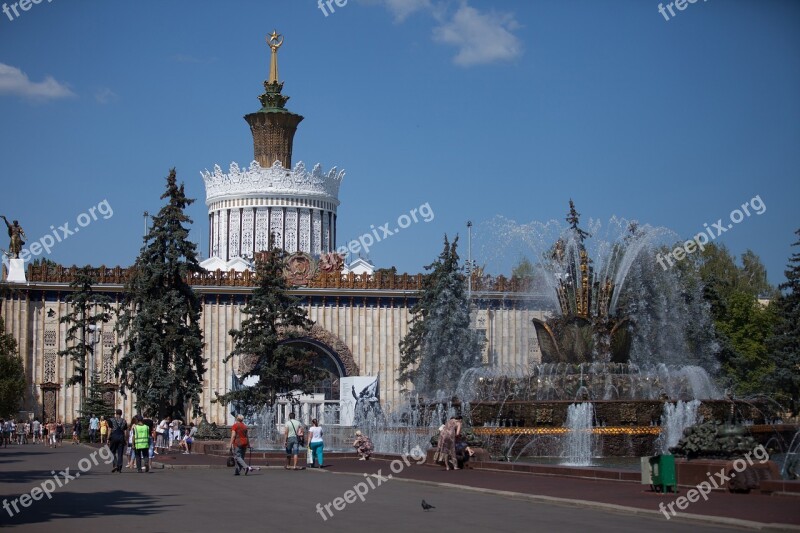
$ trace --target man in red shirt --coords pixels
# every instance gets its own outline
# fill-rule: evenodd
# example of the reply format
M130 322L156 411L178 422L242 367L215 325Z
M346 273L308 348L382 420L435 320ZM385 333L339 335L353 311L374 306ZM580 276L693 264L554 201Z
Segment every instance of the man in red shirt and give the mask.
M245 476L254 469L245 463L244 459L245 453L249 445L249 442L247 434L248 428L243 422L243 415L239 414L236 418L236 422L231 428L231 433L230 446L234 453L236 465L235 474L236 476L240 475L240 470L244 470Z

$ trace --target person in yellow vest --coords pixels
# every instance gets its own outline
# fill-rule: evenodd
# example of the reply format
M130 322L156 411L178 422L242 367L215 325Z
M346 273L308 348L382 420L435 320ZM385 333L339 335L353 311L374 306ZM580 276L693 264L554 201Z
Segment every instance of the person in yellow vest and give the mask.
M136 424L133 428L134 433L133 438L133 443L135 451L137 471L142 474L142 460L144 460L146 472L150 472L149 446L150 438L150 430L148 426L144 424L143 419L141 415L137 415L136 420Z

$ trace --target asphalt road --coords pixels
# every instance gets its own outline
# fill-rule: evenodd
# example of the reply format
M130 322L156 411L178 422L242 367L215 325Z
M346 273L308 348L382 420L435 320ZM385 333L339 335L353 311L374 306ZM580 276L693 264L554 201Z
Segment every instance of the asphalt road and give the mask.
M498 532L543 531L641 532L691 531L696 532L731 531L735 529L659 517L585 508L581 506L532 502L525 498L462 490L388 477L387 469L382 478L308 470L295 472L272 468L236 477L231 469L154 470L147 475L124 469L122 474L112 474L110 465L104 464L104 455L88 447L66 444L59 450L30 445L0 449L0 506L0 525L22 531L105 532L258 531L325 531L414 532L487 531ZM425 512L420 504L423 499L436 507ZM25 494L40 497L36 500L20 497ZM10 502L16 499L18 513ZM51 498L38 490L49 490ZM90 458L95 452L96 466ZM364 501L355 493L361 491Z

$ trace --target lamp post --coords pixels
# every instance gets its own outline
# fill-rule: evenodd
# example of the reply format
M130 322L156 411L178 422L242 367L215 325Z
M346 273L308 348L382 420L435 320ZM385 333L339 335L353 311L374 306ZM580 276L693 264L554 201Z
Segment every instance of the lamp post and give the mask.
M143 215L144 219L144 236L146 239L148 228L148 217L150 216L148 211L144 211Z
M471 304L472 282L472 274L473 266L472 268L471 247L471 240L472 222L468 220L467 222L468 234L468 258L467 262L468 284L468 300Z

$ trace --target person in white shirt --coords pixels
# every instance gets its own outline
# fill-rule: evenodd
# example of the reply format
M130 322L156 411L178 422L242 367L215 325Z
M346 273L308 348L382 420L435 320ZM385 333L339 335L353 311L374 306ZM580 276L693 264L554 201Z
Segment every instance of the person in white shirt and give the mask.
M100 422L96 415L92 413L89 423L89 442L94 443L96 439L99 428Z
M322 468L324 464L323 459L323 430L318 424L317 419L312 419L312 426L308 427L309 446L311 450L313 460L316 464L312 463L311 467Z
M169 431L171 421L171 417L168 416L159 423L156 430L156 439L154 452L157 454L160 447L162 454L166 453L166 448L168 447Z

